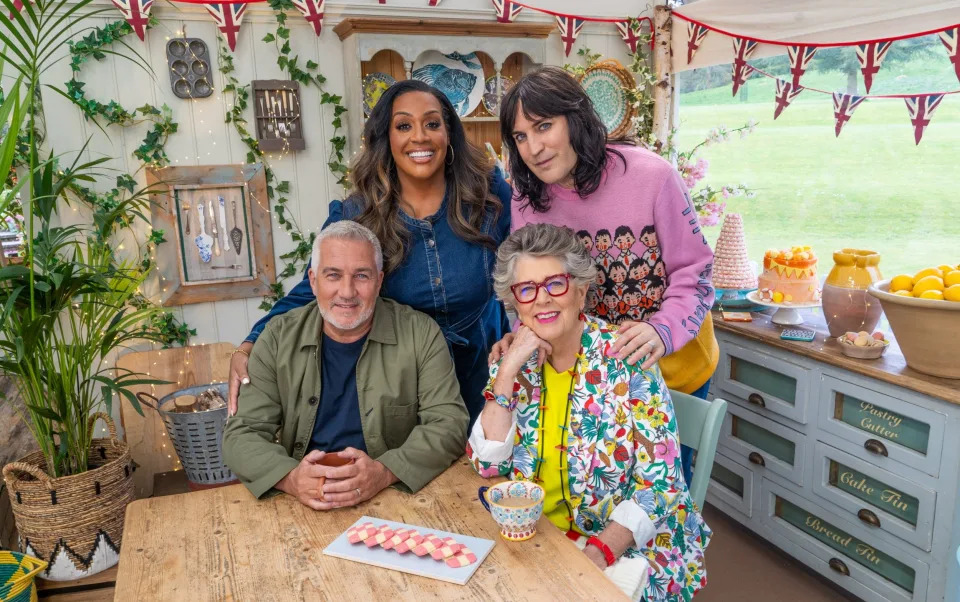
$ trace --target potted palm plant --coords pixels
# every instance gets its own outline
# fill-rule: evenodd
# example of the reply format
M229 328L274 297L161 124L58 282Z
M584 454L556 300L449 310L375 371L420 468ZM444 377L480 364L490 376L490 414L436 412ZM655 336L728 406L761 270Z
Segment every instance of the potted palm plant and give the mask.
M40 75L55 59L51 50L63 44L79 21L111 9L84 11L91 0L32 0L19 9L9 0L0 0L0 58L19 73L0 107L0 128L7 127L0 145L0 174L10 174L14 141L22 131L28 139L28 156L16 184L0 193L0 211L19 194L24 210L26 238L22 264L0 267L0 369L15 380L23 404L22 417L35 439L39 450L2 468L12 504L22 551L50 563L42 577L57 580L81 578L109 567L117 562L126 504L133 499L132 465L126 444L118 439L110 414L113 397L126 397L139 407L128 387L157 382L107 365L112 353L138 339L158 338L145 326L160 309L137 302L139 288L147 275L137 264L117 258L111 240L116 222L127 223L147 207L147 191L138 191L121 200L104 219L96 219L90 227L56 225L58 209L82 186L96 181L103 159L66 165L65 158L50 151L44 160L40 148ZM94 438L96 419L105 419L111 436Z

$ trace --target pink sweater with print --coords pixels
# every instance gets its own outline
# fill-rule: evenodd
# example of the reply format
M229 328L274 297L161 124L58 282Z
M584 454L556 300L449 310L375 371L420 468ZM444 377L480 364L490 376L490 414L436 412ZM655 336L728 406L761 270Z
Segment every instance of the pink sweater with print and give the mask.
M683 182L676 170L660 156L640 147L617 145L611 147L623 154L627 165L613 154L609 156L603 182L593 194L582 198L573 190L554 185L546 187L551 208L545 213L536 213L522 200L512 202L512 230L530 223L545 223L572 227L598 263L598 281L588 294L588 311L614 323L630 320L644 320L654 326L664 342L667 356L679 349L696 336L713 302L714 292L711 282L713 253L700 229L697 216Z

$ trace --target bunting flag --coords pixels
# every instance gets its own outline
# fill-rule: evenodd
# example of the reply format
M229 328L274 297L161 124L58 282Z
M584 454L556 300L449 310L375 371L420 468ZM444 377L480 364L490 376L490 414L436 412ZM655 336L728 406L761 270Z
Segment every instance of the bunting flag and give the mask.
M244 14L248 5L247 3L205 3L205 7L214 19L218 28L226 40L231 51L235 51L237 37Z
M631 54L635 54L637 50L637 45L640 40L639 24L637 21L637 28L631 27L631 20L626 20L622 21L617 21L616 26L621 35L622 38L629 48Z
M512 0L492 0L495 9L498 22L505 23L511 23L518 15L522 10L524 8Z
M776 78L776 106L774 116L776 120L782 112L799 94L803 90L803 86L796 86L792 83L779 78Z
M13 4L15 12L9 12L9 20L13 20L15 14L21 12L24 7L24 3L23 0L13 0Z
M956 75L960 80L960 57L958 57L958 37L960 37L960 27L950 28L939 33L939 37L947 49L950 60L953 64Z
M687 64L691 63L692 59L709 30L704 26L688 22L687 29Z
M434 7L438 6L442 0L429 0L429 6Z
M788 54L790 66L790 72L792 76L791 86L796 89L800 87L800 79L806 70L817 51L817 47L807 46L798 46L788 46Z
M911 121L914 127L914 132L915 142L918 146L925 129L929 124L934 112L942 100L944 96L943 94L930 94L926 95L907 97L904 99L908 109Z
M569 56L573 45L585 22L583 19L573 16L563 16L557 15L556 18L562 42L564 43L565 55Z
M321 34L324 12L324 8L325 0L291 0L294 6L303 14L306 21L312 25L317 36Z
M872 85L873 76L879 72L882 62L892 43L891 41L884 41L857 45L856 49L856 53L864 80L865 90L868 94Z
M835 125L835 135L838 137L842 128L851 117L854 111L865 99L865 97L834 92L833 98Z
M733 83L733 95L736 96L740 86L744 84L752 69L747 65L746 61L756 48L758 44L757 41L734 37L733 42L735 58L734 62Z

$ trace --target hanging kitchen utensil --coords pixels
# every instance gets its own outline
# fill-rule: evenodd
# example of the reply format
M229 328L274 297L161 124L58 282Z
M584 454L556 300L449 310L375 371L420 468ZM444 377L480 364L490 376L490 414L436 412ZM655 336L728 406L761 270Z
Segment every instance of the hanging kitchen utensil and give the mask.
M239 256L241 250L241 246L243 238L243 234L237 225L238 224L237 209L237 204L235 200L232 200L232 205L234 225L233 229L230 232L230 236L234 249Z
M218 196L219 235L221 239L221 246L225 251L227 248L227 230L225 214L225 202L223 196Z
M214 256L220 257L221 253L218 230L214 212L214 203L209 203L209 217L212 225L213 249Z
M201 234L196 237L195 241L201 261L208 264L212 259L211 250L212 240L210 236L205 233L204 220L204 203L199 201L198 206L199 226Z

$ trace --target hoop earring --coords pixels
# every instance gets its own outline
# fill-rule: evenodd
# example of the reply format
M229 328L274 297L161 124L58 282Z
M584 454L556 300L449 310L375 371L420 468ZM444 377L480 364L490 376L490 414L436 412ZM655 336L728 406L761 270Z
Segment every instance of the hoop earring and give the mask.
M455 154L454 150L452 146L448 144L448 149L449 151L447 157L450 160L446 161L447 166L448 165L452 165L455 159Z

